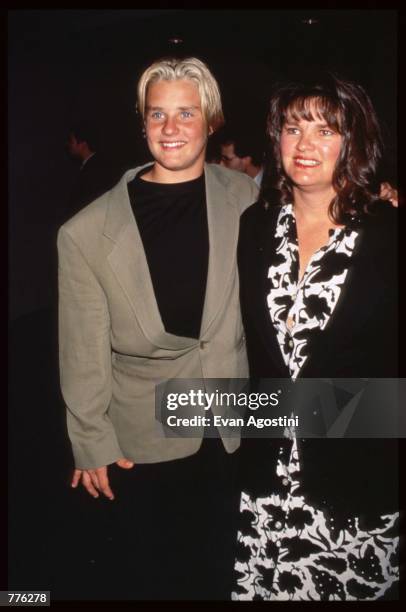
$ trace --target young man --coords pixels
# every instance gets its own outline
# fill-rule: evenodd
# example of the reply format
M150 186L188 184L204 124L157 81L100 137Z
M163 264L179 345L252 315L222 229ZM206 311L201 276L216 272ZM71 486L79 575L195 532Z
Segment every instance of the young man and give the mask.
M143 119L145 134L154 162L126 172L119 183L63 225L58 234L59 265L61 386L67 408L68 428L76 465L71 486L76 487L80 482L93 497L118 498L114 504L128 549L138 552L125 558L119 545L121 588L119 596L146 599L226 599L230 596L225 571L232 568L231 545L234 535L230 520L232 497L228 464L240 441L222 428L217 439L203 439L204 427L195 430L195 437L169 438L159 433L155 416L155 386L166 379L244 378L248 372L239 303L236 251L240 213L257 199L257 187L247 176L204 162L208 136L223 124L220 94L216 81L204 63L193 57L184 60L168 59L154 63L143 73L138 84L138 108ZM125 473L117 469L134 467Z

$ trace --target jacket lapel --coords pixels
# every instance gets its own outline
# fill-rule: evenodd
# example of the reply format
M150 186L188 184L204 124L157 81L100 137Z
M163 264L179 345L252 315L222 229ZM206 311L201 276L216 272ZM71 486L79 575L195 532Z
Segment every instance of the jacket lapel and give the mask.
M235 197L229 188L231 180L223 174L217 173L215 168L205 164L205 173L206 195L209 236L209 263L205 299L200 336L204 338L220 309L224 307L225 295L232 277L236 274L236 254L239 224L239 210L238 203L233 201Z
M108 257L108 261L118 281L130 304L144 334L152 344L164 349L182 349L190 347L197 343L195 339L176 336L165 331L156 300L149 269L141 237L133 213L128 193L127 185L144 166L126 172L119 183L109 193L109 201L104 230L104 235L114 241L115 245Z
M314 333L309 342L309 355L300 372L300 377L312 377L312 371L319 372L323 365L330 362L326 357L331 353L331 346L337 346L337 343L354 334L354 326L359 327L367 323L370 313L374 312L374 302L378 295L374 296L370 290L371 282L374 277L374 258L368 256L365 229L360 227L354 251L349 261L349 267L346 279L342 287L338 301L331 316L325 328Z
M268 307L267 299L270 289L270 280L268 276L269 267L274 264L277 256L276 252L278 241L275 237L276 223L279 215L280 207L273 207L264 209L263 219L258 226L259 233L258 238L260 257L260 271L261 277L259 298L261 305L261 311L263 318L258 321L259 329L265 330L266 334L264 338L269 353L280 375L289 377L289 371L284 361L275 330Z

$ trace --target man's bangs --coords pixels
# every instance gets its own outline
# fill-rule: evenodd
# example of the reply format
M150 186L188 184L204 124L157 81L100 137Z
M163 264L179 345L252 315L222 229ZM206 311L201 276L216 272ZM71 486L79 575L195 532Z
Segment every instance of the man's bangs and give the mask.
M300 96L289 102L283 112L284 122L289 122L289 120L300 121L300 120L313 121L323 121L331 128L341 134L341 114L337 102L328 97Z

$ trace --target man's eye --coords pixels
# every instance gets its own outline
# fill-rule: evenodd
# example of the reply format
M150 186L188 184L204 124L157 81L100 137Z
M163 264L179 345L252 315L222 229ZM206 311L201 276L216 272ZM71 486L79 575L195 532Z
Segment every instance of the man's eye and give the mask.
M191 112L189 111L182 111L181 114L182 118L189 118L193 116Z
M155 111L151 113L151 118L155 119L159 119L158 120L163 118L163 113L158 111Z
M299 129L295 127L285 127L286 132L289 134L297 134L299 133Z

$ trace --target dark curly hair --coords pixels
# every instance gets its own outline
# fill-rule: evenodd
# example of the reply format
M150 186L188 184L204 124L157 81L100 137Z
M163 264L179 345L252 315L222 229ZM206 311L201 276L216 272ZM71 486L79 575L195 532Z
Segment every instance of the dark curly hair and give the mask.
M311 108L315 106L317 112L329 126L342 135L342 146L333 175L332 184L336 194L329 205L329 215L337 223L345 223L350 216L357 216L368 211L369 206L379 198L379 182L377 174L383 151L382 140L379 124L371 100L361 86L343 79L332 73L325 73L310 82L297 82L279 86L270 101L270 107L267 119L267 134L270 140L266 157L264 176L260 196L262 202L270 204L286 204L293 201L292 183L283 168L280 149L281 131L288 116L298 120L302 119L310 121L316 118L311 115Z

